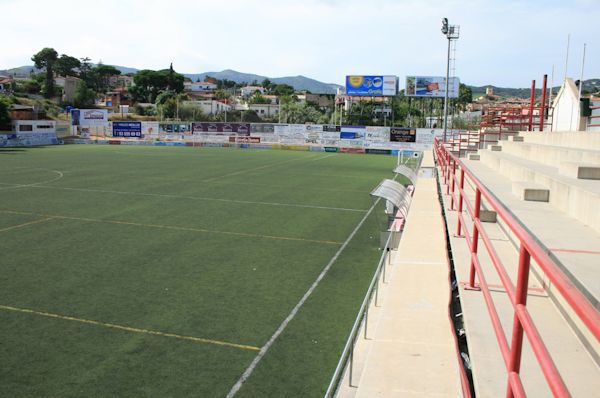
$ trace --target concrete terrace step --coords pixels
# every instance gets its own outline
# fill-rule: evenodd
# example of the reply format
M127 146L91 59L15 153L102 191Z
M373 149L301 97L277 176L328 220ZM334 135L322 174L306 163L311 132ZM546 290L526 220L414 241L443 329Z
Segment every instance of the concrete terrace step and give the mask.
M596 150L600 150L600 132L529 132L520 132L519 135L524 137L525 142L538 144L551 145L561 147L575 148Z
M521 202L511 192L512 182L478 161L463 160L465 164L502 203L524 224L561 264L566 273L587 296L592 298L597 309L600 292L600 267L593 266L595 256L577 251L600 247L600 235L546 203ZM527 306L550 353L573 396L596 396L600 390L599 345L597 340L578 325L557 292L540 271L538 265L533 262ZM481 292L465 290L463 286L469 275L470 253L463 237L454 237L451 232L451 244L457 278L461 282L460 295L477 397L496 397L505 395L507 381L505 367ZM510 339L512 324L512 305L500 285L499 279L480 239L480 258L488 283L495 287L491 293L506 336ZM518 256L518 248L502 222L483 224L514 283ZM521 372L526 392L530 397L545 397L551 394L533 356L527 339L525 339ZM448 226L452 231L456 225L457 211L447 211ZM445 207L449 208L449 197L444 195ZM465 216L470 232L473 223ZM573 250L555 252L554 247Z
M522 201L512 194L512 182L480 162L465 160L465 165L470 168L482 182L509 210L537 240L559 264L563 271L596 308L600 310L600 233L558 210L548 203ZM538 277L542 279L542 284L555 300L557 305L566 315L577 333L582 333L583 327L576 322L576 317L571 314L566 314L560 293L555 290L549 280L538 272ZM600 343L593 336L587 335L583 338L593 354L596 362L600 364ZM508 235L513 242L517 241L515 237ZM504 226L500 219L499 225Z
M596 164L600 165L600 150L561 147L550 145L525 142L516 142L510 141L502 141L502 151L522 158L535 160L540 163L557 167L563 162L574 162Z
M575 179L559 175L558 168L545 165L502 152L480 151L481 162L512 181L528 181L543 185L550 190L549 201L555 207L600 232L600 181Z

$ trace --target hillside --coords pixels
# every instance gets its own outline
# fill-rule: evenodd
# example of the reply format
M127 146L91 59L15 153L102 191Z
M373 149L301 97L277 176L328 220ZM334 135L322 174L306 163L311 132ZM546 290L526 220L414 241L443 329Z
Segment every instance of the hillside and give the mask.
M260 84L263 80L268 79L277 84L287 84L299 91L307 90L313 93L335 93L338 85L325 83L303 76L277 77L271 77L228 70L218 72L188 73L181 73L193 81L204 80L206 76L211 76L220 79L226 79L231 80L237 83L243 83L241 82L251 83L255 81ZM0 70L0 75L14 75L20 77L27 77L32 70L37 73L41 71L30 65L5 70ZM139 69L116 65L112 65L123 73L136 73Z
M303 76L271 77L235 71L236 70L227 69L219 72L187 73L181 73L193 81L204 80L208 76L214 77L218 79L227 79L239 83L245 82L250 84L254 82L260 84L263 80L268 79L277 84L287 84L299 91L307 90L313 93L335 93L337 88L342 86L336 84L323 82ZM519 88L499 87L491 85L494 90L494 94L503 97L507 97L530 98L530 88ZM0 75L15 75L21 77L25 77L29 75L32 70L37 73L41 71L31 65L28 65L6 70L0 70ZM584 90L592 92L596 92L600 91L600 79L595 78L584 80ZM475 97L480 96L485 94L486 89L490 85L480 86L469 86ZM136 73L139 69L116 65L112 65L123 73ZM536 95L541 95L541 88L536 89ZM554 92L557 92L560 87L554 87ZM541 86L541 81L537 83Z
M487 87L492 87L495 95L506 97L529 98L531 94L531 88L515 88L499 87L491 85L491 86L485 85L487 86L468 86L472 90L474 97L484 95ZM583 91L598 92L600 89L600 79L596 78L584 80ZM540 96L542 92L541 87L541 82L536 82L537 86L536 91L536 96ZM557 86L553 88L554 93L557 93L561 86Z

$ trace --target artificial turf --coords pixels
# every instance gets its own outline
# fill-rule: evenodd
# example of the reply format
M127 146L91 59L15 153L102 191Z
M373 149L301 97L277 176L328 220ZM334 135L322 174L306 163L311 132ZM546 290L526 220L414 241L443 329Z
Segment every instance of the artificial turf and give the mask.
M84 145L73 145L0 151L0 396L157 396L185 396L224 397L315 280L373 204L368 192L383 178L391 178L395 159L389 156L218 148L180 148ZM323 396L380 255L378 236L382 222L373 211L307 301L272 346L239 391L239 397Z

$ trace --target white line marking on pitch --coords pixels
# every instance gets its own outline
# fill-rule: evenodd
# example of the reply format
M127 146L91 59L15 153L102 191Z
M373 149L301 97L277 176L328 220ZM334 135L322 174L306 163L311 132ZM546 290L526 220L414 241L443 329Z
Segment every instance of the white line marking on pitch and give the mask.
M225 398L231 398L235 396L242 386L245 381L249 378L258 364L276 340L283 332L294 317L322 280L363 224L371 213L379 201L379 198L371 207L357 225L316 279L311 286L270 338L261 348L259 352L252 362L233 386Z
M61 171L55 170L42 169L36 169L39 170L49 171L58 174L58 176L52 179L51 179L44 181L28 184L10 184L13 186L5 187L0 187L0 189L10 189L28 187L35 187L41 184L45 184L53 182L60 179L64 177L64 175Z
M340 211L361 212L365 212L364 209L343 208L323 206L300 204L286 203L268 202L250 201L230 199L176 195L170 194L147 193L141 192L118 191L97 189L51 186L36 185L31 187L46 189L73 190L71 191L94 192L127 195L134 195L169 198L182 199L198 200L245 204L252 204L270 206L280 206L289 207L308 208Z

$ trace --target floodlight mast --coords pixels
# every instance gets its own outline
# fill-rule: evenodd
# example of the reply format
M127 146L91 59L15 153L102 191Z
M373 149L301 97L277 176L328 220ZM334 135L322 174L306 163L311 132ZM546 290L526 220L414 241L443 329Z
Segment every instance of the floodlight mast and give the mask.
M445 143L447 136L448 112L449 83L450 58L451 42L453 40L457 40L459 37L459 26L455 25L448 25L448 18L443 18L441 32L446 36L448 40L447 55L447 61L445 85L444 108L443 140Z

